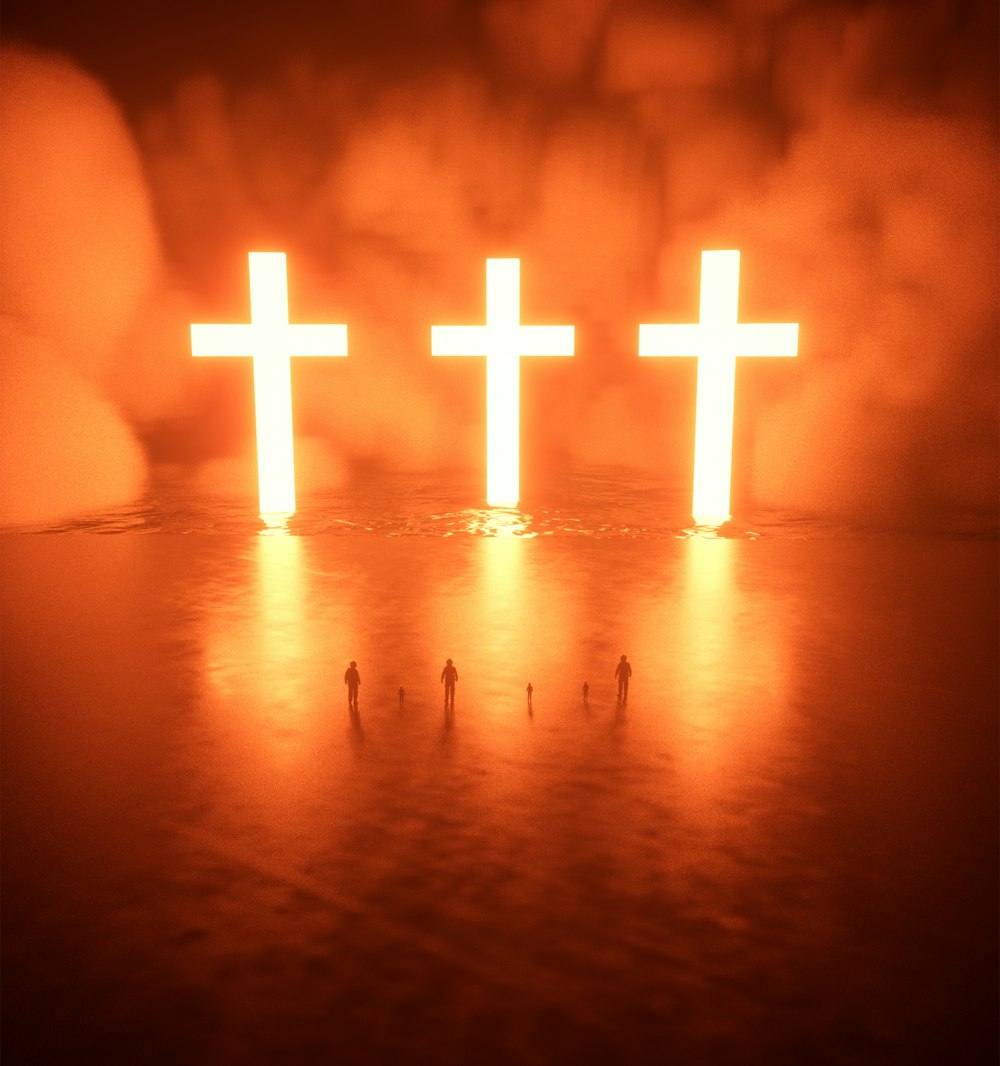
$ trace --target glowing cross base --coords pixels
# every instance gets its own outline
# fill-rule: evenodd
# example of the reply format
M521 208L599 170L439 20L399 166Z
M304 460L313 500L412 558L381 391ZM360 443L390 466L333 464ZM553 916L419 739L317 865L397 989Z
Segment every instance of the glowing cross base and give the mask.
M432 356L485 355L487 374L487 503L492 506L516 506L519 500L519 442L520 356L573 356L574 328L570 326L528 326L520 324L520 259L487 259L486 326L432 326Z
M698 356L693 500L692 515L698 525L720 525L730 519L731 477L736 356L776 356L793 357L797 354L798 323L737 324L740 251L721 251L703 251L699 324L680 325L644 324L639 327L639 356Z
M288 319L286 257L284 253L250 252L249 257L251 304L251 324L215 325L191 324L192 349L194 356L249 356L253 358L260 511L263 516L291 514L296 510L292 418L290 356L347 356L347 325L290 325Z

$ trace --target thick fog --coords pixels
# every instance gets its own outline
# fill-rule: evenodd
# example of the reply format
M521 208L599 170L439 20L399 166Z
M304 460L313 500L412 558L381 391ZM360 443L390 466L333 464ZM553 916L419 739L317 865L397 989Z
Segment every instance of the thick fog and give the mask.
M71 58L8 40L0 64L2 150L0 236L0 523L45 521L134 499L151 477L181 477L193 491L254 493L252 378L249 360L191 358L189 323L248 321L247 251L286 250L292 321L348 323L350 358L292 360L300 487L344 484L359 464L434 473L481 462L484 413L482 360L432 359L430 325L483 321L485 256L521 256L523 322L575 325L574 359L522 361L522 459L528 471L581 461L660 471L682 486L691 473L695 360L637 358L638 323L696 321L701 249L741 248L740 320L800 322L797 360L738 360L734 492L745 503L884 519L995 507L997 490L997 89L988 56L991 20L972 4L739 2L710 5L498 0L462 8L465 35L451 48L395 68L371 49L348 63L280 44L256 77L209 71L163 81L153 103L127 105ZM459 4L409 5L408 17L445 37Z

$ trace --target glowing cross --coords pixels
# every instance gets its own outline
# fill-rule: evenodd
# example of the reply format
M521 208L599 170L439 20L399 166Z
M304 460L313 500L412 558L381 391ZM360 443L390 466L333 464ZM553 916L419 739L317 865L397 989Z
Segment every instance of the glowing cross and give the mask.
M486 357L487 375L487 501L491 506L516 506L519 499L519 444L520 356L573 356L574 330L572 326L528 326L520 324L520 259L511 258L486 260L486 326L432 326L432 354L436 356L451 355L477 355Z
M702 279L699 323L682 325L644 324L639 327L639 356L698 356L693 502L692 513L696 524L719 525L730 519L730 500L736 356L797 356L798 323L756 324L737 324L740 251L729 250L702 252Z
M286 257L284 253L249 252L251 323L223 325L191 324L192 351L194 356L249 356L253 358L260 511L262 515L291 514L296 510L294 474L290 356L347 356L347 325L290 325L288 319Z

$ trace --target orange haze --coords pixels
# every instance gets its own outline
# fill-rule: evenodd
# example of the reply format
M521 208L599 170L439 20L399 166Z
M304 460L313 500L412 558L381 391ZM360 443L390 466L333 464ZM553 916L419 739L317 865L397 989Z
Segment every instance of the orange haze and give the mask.
M280 57L252 83L210 74L162 84L159 103L123 117L105 89L66 59L7 45L0 68L3 140L0 305L3 316L0 522L42 521L130 499L159 465L184 472L194 486L245 485L254 449L249 361L191 359L188 323L248 321L247 250L287 251L292 322L348 322L350 358L298 361L293 371L296 430L311 439L309 484L336 484L360 461L413 471L480 464L484 422L483 361L431 359L430 325L483 321L483 258L521 256L523 321L575 325L575 359L525 360L522 369L522 476L572 460L660 470L683 486L691 476L695 369L684 360L639 360L638 323L697 321L700 250L741 248L740 319L801 322L798 360L743 360L737 371L734 501L873 517L995 507L997 488L997 239L995 85L967 62L973 34L945 5L761 3L626 5L590 0L497 1L476 5L480 52L449 51L386 81L365 58L350 66ZM449 4L425 4L426 19L443 18Z

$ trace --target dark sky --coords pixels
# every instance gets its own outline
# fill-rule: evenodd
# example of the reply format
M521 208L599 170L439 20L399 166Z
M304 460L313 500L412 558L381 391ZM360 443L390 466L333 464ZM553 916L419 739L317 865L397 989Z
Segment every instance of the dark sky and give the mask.
M163 0L101 0L95 3L49 3L44 0L5 0L0 21L4 34L68 53L103 81L130 110L162 98L166 86L182 76L211 71L244 82L272 73L275 63L301 56L321 58L324 63L365 62L396 70L450 58L458 53L475 54L481 48L477 0L449 0L445 4L373 3L368 0L285 0L281 3L225 3Z
M100 0L91 4L51 3L40 0L4 0L0 24L4 34L68 53L103 81L130 110L161 98L165 86L180 76L210 71L244 82L273 72L274 64L305 55L326 64L363 62L396 76L411 69L462 58L488 66L502 79L505 72L491 52L484 12L501 8L507 0L428 0L285 0L281 3L227 3L173 0ZM653 0L645 8L715 10L725 17L745 18L745 12L773 13L778 21L811 9L862 12L876 8L897 13L894 34L905 45L887 58L886 78L905 93L935 86L948 53L959 49L970 80L986 89L997 84L997 5L989 0L884 0L877 4L860 0L722 0L680 4ZM935 30L938 54L922 45L921 27ZM643 8L642 2L598 3L612 9ZM907 31L913 31L912 48L905 47ZM582 0L582 10L595 5Z

